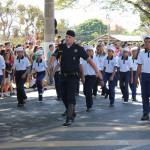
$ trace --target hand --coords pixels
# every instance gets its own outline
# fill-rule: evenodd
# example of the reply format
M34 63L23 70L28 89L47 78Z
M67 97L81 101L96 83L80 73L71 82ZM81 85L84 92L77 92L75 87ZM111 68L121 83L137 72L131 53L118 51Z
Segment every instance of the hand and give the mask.
M27 74L23 74L21 78L24 79L25 79L26 75Z
M139 83L138 78L137 80L136 78L135 83L135 84L138 89Z
M82 84L85 84L85 77L81 77L81 80Z
M131 78L130 83L133 84L133 78Z
M15 77L13 77L13 83L15 83Z
M112 81L113 81L114 77L112 75L109 80Z
M51 71L47 70L48 76L50 76L50 72ZM52 75L53 77L53 74Z
M102 79L102 76L100 72L97 72L96 75L96 77L100 77L98 78Z
M104 83L103 80L101 81L100 82L101 87L104 87Z

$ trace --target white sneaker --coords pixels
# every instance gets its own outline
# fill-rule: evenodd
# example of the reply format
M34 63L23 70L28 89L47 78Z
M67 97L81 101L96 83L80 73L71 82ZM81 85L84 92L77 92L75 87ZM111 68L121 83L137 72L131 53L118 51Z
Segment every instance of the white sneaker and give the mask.
M10 96L6 93L3 93L4 97L8 97Z
M43 103L43 101L38 101L40 100L36 101L36 103Z
M127 101L123 101L124 104L127 104L129 102Z
M0 94L0 99L4 99L4 95L2 94Z

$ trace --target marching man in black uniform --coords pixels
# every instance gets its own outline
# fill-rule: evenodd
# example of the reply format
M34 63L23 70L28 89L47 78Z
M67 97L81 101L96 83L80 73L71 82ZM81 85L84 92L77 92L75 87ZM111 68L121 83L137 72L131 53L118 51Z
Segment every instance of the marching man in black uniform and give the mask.
M99 77L102 81L102 77L92 60L82 47L74 43L75 39L75 32L71 30L69 30L66 32L66 36L65 40L67 42L64 44L59 45L58 47L52 56L51 60L50 61L49 70L53 65L54 61L57 59L59 59L60 63L61 73L61 89L62 99L67 111L67 116L66 121L63 126L67 126L71 125L73 120L75 116L75 107L76 103L75 96L76 91L77 81L79 77L79 73L80 69L79 70L80 62L80 57L89 62L89 63L93 68L95 72L97 77Z

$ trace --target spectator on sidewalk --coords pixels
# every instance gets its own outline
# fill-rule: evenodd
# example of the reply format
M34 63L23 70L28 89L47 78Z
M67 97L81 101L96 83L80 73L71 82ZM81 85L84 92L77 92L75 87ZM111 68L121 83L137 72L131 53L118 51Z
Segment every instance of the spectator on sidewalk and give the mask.
M0 98L1 98L5 97L3 95L3 88L5 80L5 62L4 58L0 55L0 81L1 91Z
M52 44L50 44L49 47L49 49L47 53L47 58L48 60L47 62L49 65L50 61L50 60L53 54L54 49L54 45ZM53 68L54 67L50 68L50 77L49 75L50 84L51 86L54 82L53 75L52 76Z
M32 61L33 51L33 43L31 41L29 44L29 48L26 49L27 59L28 57L30 65L28 74L30 74L32 69L33 59Z

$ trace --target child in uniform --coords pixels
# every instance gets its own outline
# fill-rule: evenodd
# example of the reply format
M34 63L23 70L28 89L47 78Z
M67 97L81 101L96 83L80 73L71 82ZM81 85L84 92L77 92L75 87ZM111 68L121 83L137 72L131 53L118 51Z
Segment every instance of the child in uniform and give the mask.
M138 65L136 77L136 85L138 86L139 83L138 80L139 75L141 74L141 85L142 93L141 91L142 96L143 110L143 115L141 119L143 121L149 120L149 116L150 108L149 104L150 90L150 35L148 35L144 37L144 41L145 45L143 46L146 48L139 53L137 61Z
M39 100L36 102L42 102L43 98L42 96L43 94L44 89L43 91L42 81L46 75L46 72L45 71L46 69L49 75L49 71L47 69L48 67L45 60L42 58L43 52L42 50L39 50L36 52L37 58L33 63L32 72L37 73L36 83L37 85L39 97Z
M129 95L129 91L128 89L129 81L132 85L133 81L133 72L132 70L133 66L131 58L130 59L128 55L129 51L129 48L127 47L123 49L123 55L120 59L119 57L118 64L118 72L120 76L120 83L121 93L122 91L124 101L123 102L124 104L128 103ZM131 78L130 76L131 73Z
M136 89L135 80L137 69L137 65L138 67L137 62L137 57L138 51L138 47L135 47L131 48L132 55L133 69L133 81L132 85L130 80L130 85L129 83L130 87L130 88L132 92L132 101L136 101Z
M19 47L17 48L16 49L17 55L18 55L16 59L15 57L14 63L15 71L15 75L14 75L16 83L17 91L17 95L18 103L17 107L23 107L25 102L26 102L27 97L26 94L24 90L24 85L27 79L27 75L29 70L30 65L29 61L27 57L24 57L23 52L23 47Z
M82 64L84 72L85 79L84 88L84 92L86 99L87 112L91 110L93 103L92 94L92 90L95 84L96 80L96 75L94 70L87 61L83 60ZM88 54L92 59L97 68L98 72L100 70L99 67L99 63L96 57L93 56L93 47L94 46L90 45L85 47L86 51ZM101 82L102 84L102 76L100 80Z
M107 96L109 95L110 104L109 107L114 107L115 97L115 93L116 77L117 61L116 57L113 56L113 55L115 51L115 47L111 45L110 44L107 48L108 55L104 60L104 66L103 73L104 75L103 79L104 81L104 85L103 89L106 94L105 98L109 97ZM109 84L109 90L106 86L108 80Z

